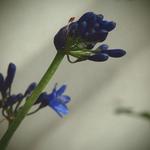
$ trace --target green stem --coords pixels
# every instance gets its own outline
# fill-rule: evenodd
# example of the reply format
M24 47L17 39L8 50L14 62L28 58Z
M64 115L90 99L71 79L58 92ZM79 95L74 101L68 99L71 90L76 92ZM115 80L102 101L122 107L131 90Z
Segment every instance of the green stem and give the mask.
M2 138L0 142L0 150L4 150L6 149L9 142L11 138L22 121L30 109L37 99L40 94L46 86L50 80L57 69L59 65L64 57L64 53L57 53L57 55L55 57L53 61L44 75L40 81L36 88L33 92L32 94L27 100L25 104L22 109L18 113L16 117L12 122L8 128L6 132Z

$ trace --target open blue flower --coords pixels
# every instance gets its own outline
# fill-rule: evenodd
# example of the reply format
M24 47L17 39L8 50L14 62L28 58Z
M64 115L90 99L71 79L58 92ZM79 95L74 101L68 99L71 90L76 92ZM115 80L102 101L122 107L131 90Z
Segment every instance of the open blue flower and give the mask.
M36 103L36 104L39 103L40 103L40 108L42 108L46 106L48 106L52 108L60 117L64 117L63 116L68 114L69 112L67 105L66 104L72 99L67 95L63 95L66 89L66 85L62 85L60 88L56 89L56 85L53 90L50 94L45 93L45 92L40 95Z

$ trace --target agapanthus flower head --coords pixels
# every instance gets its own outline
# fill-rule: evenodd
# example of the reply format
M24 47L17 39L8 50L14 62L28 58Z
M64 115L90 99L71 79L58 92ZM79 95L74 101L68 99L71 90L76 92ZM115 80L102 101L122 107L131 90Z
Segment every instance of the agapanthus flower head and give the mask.
M62 85L61 87L57 89L56 86L54 88L50 94L45 93L45 92L40 95L36 103L34 104L39 104L40 102L40 108L42 108L46 106L48 106L52 108L60 117L62 117L67 114L68 114L69 111L67 106L66 104L72 99L67 95L63 95L66 89L66 85Z
M98 15L92 12L88 12L83 15L83 17L82 15L78 21L72 22L61 29L60 30L56 35L54 39L54 43L58 51L61 50L65 49L65 50L69 49L73 50L74 49L78 50L81 48L89 48L89 46L93 45L92 47L98 42L103 42L106 38L108 34L108 33L114 29L116 25L116 23L111 21L103 20L103 15L99 14ZM72 42L74 43L71 43Z
M64 52L68 57L68 59L70 55L77 58L77 61L74 62L76 62L84 60L92 60L93 58L97 59L97 55L94 55L99 52L98 49L94 50L93 49L98 42L103 42L107 37L109 33L110 32L116 27L116 23L112 21L110 21L104 20L104 16L101 14L96 14L92 12L87 12L78 19L80 20L75 21L71 20L67 25L60 29L54 38L54 44L58 52ZM107 53L99 55L99 58L102 60L107 60L108 58L106 54ZM119 53L117 50L116 53ZM113 53L114 55L114 50Z

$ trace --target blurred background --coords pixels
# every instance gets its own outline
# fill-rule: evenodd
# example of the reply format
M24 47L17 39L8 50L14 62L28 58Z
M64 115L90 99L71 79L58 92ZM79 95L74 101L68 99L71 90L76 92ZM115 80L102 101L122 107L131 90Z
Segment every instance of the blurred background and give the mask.
M62 119L52 110L48 107L31 116L27 117L16 132L9 145L8 150L86 150L150 150L150 122L142 119L124 115L115 115L115 108L121 105L126 106L130 106L138 110L150 110L150 73L149 69L150 59L150 0L85 0L87 1L76 0L0 0L0 72L6 73L9 62L14 62L17 66L17 74L13 86L13 93L23 92L31 81L38 82L56 54L56 51L53 44L53 38L57 31L68 22L69 18L75 16L77 20L82 14L88 11L93 11L98 14L103 13L106 19L116 21L117 25L116 29L110 33L107 39L104 43L109 44L111 48L121 48L127 50L127 55L120 59L111 59L104 63L98 63L87 61L75 64L69 64L65 58L46 90L50 92L56 82L60 85L64 83L68 84L67 94L71 96L72 100L69 105L70 114ZM0 125L0 138L6 129L6 122Z

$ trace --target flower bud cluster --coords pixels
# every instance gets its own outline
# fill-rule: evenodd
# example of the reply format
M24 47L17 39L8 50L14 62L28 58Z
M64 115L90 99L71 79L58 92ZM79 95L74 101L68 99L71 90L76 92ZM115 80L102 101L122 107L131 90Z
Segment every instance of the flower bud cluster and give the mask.
M84 60L100 61L107 60L109 56L112 57L121 57L125 55L125 51L121 49L114 49L114 52L110 51L109 50L109 54L105 53L102 53L101 48L99 52L98 49L100 48L94 49L96 50L93 49L97 43L105 41L109 33L110 32L116 27L116 23L112 21L108 21L104 19L103 15L99 14L98 15L92 12L87 12L79 18L79 20L70 22L69 24L61 28L55 36L54 39L54 44L58 52L63 52L68 56L70 55L77 58L76 62ZM119 55L118 53L123 53ZM111 55L110 53L114 53Z
M36 87L37 86L35 82L31 83L27 88L24 93L13 94L11 93L12 85L16 72L16 65L12 63L10 63L8 67L7 74L5 78L4 77L2 73L0 73L0 91L1 95L0 102L0 108L2 112L2 114L10 123L16 116L16 115L23 106L28 99L31 95L33 91ZM32 114L43 108L47 106L51 107L58 115L62 117L68 113L68 109L66 105L70 100L71 98L68 96L62 94L64 93L66 89L66 85L64 85L59 88L60 89L56 89L56 85L54 88L52 92L48 94L45 92L41 93L34 105L34 106L38 107L33 111L28 114L28 115Z

